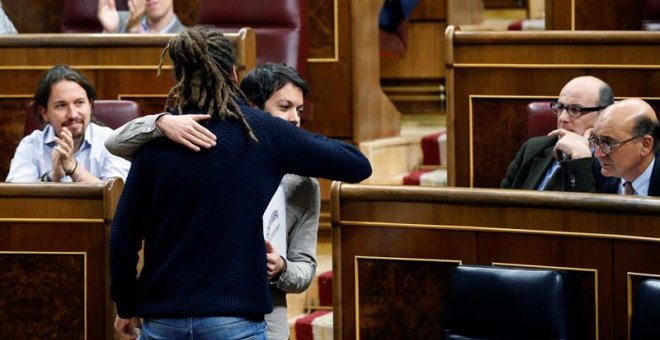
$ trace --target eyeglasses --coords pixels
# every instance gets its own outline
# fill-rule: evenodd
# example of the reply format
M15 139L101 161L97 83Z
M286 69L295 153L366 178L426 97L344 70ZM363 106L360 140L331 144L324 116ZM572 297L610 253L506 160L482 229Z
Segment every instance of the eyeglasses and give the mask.
M564 108L570 116L575 118L579 117L583 114L604 109L607 106L588 107L584 107L573 105L565 105L559 102L554 102L550 104L550 105L555 115L559 116L563 112Z
M608 156L612 154L615 150L627 143L633 140L644 136L645 135L634 136L628 139L621 142L613 142L615 143L604 141L606 142L601 142L598 138L593 135L591 135L588 139L591 148L594 148L598 147L604 154Z

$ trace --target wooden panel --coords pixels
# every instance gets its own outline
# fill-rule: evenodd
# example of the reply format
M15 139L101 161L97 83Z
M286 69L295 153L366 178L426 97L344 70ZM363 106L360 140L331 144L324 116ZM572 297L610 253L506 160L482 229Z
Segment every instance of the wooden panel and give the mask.
M308 81L311 87L309 98L313 106L313 116L303 124L306 129L337 138L353 139L353 123L351 61L351 2L346 0L335 0L331 1L337 8L337 15L326 10L330 6L328 1L310 2L310 11L315 10L314 17L310 17L310 57L329 56L330 51L336 47L337 60L317 61L308 63ZM325 38L332 33L326 30L330 28L330 19L336 27L338 35L333 41L337 40L335 45ZM323 8L316 8L322 4Z
M433 78L444 78L443 48L444 32L447 24L440 22L412 22L409 27L409 38L407 42L407 50L406 55L402 58L385 57L381 58L380 73L381 78L420 78L424 79Z
M336 58L336 47L338 37L335 34L337 27L335 27L338 18L335 12L335 5L338 0L311 0L309 3L309 18L310 38L309 59L332 59Z
M426 261L384 258L367 258L356 258L358 275L356 279L358 290L358 315L360 327L360 338L369 339L382 339L387 338L404 339L431 339L442 333L443 329L444 310L448 289L448 282L453 270L458 263L451 261ZM426 301L420 304L411 304L410 301Z
M143 35L39 34L9 35L0 36L0 79L12 79L0 83L0 113L0 128L2 132L0 152L0 180L4 180L8 172L10 161L23 133L24 118L37 84L44 72L55 64L68 64L82 73L96 89L98 99L117 99L132 97L149 99L151 105L142 107L142 114L162 112L166 96L174 82L170 73L171 67L167 58L161 77L156 75L162 49L173 35ZM239 63L251 70L256 64L256 47L252 30L246 30L244 35L233 33L228 34L229 39L236 43ZM244 75L244 70L238 76ZM160 100L158 105L153 103Z
M366 286L359 285L362 259L374 258L407 261L417 260L426 263L434 261L460 261L464 264L553 268L567 271L575 284L575 294L571 301L577 304L576 315L579 339L624 339L627 331L627 279L630 272L660 275L660 267L655 260L660 254L660 201L650 198L575 193L569 196L563 194L520 190L412 187L408 186L381 186L341 184L337 182L332 187L333 258L335 266L334 307L335 312L334 327L337 337L351 339L371 329L372 319L363 320L361 296L367 294L370 304L378 305L392 298L391 294L382 294L379 301ZM379 332L395 331L402 319L423 318L412 310L399 313L381 314ZM381 276L378 286L390 288L390 282L401 283L399 277ZM407 294L409 306L428 303L423 296ZM436 320L432 330L443 321ZM446 283L436 283L440 288Z
M449 162L448 169L448 180L450 185L461 186L497 187L505 173L501 172L514 157L515 152L504 159L504 152L509 152L518 140L509 140L519 134L519 125L509 123L514 111L492 112L498 105L490 105L480 98L502 98L501 108L507 109L507 97L534 98L555 98L565 83L574 77L582 75L593 75L609 83L617 97L642 97L655 102L660 96L660 69L655 58L660 51L660 32L517 32L454 32L451 25L447 30L447 95L449 99L447 113ZM494 164L498 164L488 178L482 178L474 174L485 172ZM499 123L501 127L494 130L490 129ZM492 150L505 145L504 149Z
M377 22L382 4L381 0L368 0L363 1L351 1L352 14L351 19L352 31L351 36L352 64L353 100L352 104L353 112L353 139L356 143L362 141L399 135L400 129L400 113L385 95L380 86L380 51Z
M0 321L0 332L3 336L16 339L39 338L85 339L85 305L86 301L85 286L85 254L51 253L47 254L13 253L0 253Z
M421 0L411 15L410 19L413 21L418 20L432 20L445 21L447 16L446 9L446 0Z
M340 238L333 219L333 282L342 282L333 285L334 319L333 327L335 334L343 335L343 339L354 339L357 328L362 335L387 332L398 332L410 326L409 322L394 320L395 314L389 314L392 318L384 319L381 314L376 326L376 322L371 315L373 310L382 307L385 301L381 300L376 303L375 294L368 285L356 291L354 284L344 284L348 282L356 282L355 267L358 257L377 257L400 261L426 259L437 259L442 261L428 261L426 265L439 268L441 277L443 270L461 260L475 262L477 257L476 248L464 246L468 244L474 244L475 234L468 232L458 232L454 231L439 233L428 230L410 230L410 234L405 230L391 228L383 229L377 225L352 229L342 229ZM410 320L424 320L424 332L441 327L437 318L430 320L426 309L408 309L404 315ZM386 297L397 300L406 301L407 306L416 306L405 293L408 288L402 285L399 275L394 281L386 282L380 276L381 284L390 287L398 286L399 290L391 292ZM431 294L440 297L444 296L445 289L436 282ZM356 311L364 312L365 323L356 324L357 316ZM409 262L400 269L411 274L413 265ZM438 305L432 304L429 309L439 309ZM418 292L424 292L423 288L417 287ZM339 204L333 201L333 209ZM377 284L372 281L366 281L372 285ZM402 317L402 313L397 313L398 317Z
M644 4L644 0L569 0L545 0L546 16L546 29L553 30L637 30L641 29L641 23L642 11Z
M6 277L0 280L4 286L0 287L2 317L0 324L1 334L14 338L113 339L112 323L115 315L108 294L108 234L114 211L123 186L121 179L109 179L105 183L85 184L12 184L0 183L0 270Z
M16 148L23 135L23 130L25 123L25 113L28 109L26 97L16 98L0 96L0 122L0 143L3 147L0 148L0 180L6 178L10 166L10 162L13 157Z

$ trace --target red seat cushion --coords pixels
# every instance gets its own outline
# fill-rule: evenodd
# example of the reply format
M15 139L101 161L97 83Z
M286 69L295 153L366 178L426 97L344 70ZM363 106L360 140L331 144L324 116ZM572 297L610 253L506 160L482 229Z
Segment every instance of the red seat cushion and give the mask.
M417 170L409 172L408 174L404 176L403 180L403 184L406 185L420 185L420 177L425 173L432 171L431 169L420 169L422 170Z
M332 307L333 303L332 286L333 277L333 273L331 270L323 273L318 277L319 291L319 302L320 306L327 306Z
M530 102L527 106L526 111L527 115L526 123L522 131L520 143L521 145L531 137L544 135L557 128L557 117L553 112L550 106L551 101L539 101L535 102Z
M447 133L444 131L424 136L421 140L421 144L423 160L423 165L434 165L438 166L442 164L441 154L440 149L440 144L439 140L441 136Z
M319 310L297 319L295 323L295 335L297 340L314 340L313 330L313 326L312 324L315 319L319 317L327 314L331 312L326 310Z

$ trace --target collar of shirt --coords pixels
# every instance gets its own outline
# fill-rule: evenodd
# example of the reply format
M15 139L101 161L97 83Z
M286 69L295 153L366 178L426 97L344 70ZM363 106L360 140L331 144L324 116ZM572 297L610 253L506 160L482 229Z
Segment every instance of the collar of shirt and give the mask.
M177 19L176 15L175 14L169 24L160 31L156 33L158 33L163 34L168 32L175 24ZM145 14L141 22L142 33L148 33L150 32L150 28L147 22L147 18Z
M648 196L648 190L652 173L654 167L655 159L652 160L652 161L643 173L639 177L632 181L633 188L636 194L640 196ZM624 179L620 179L619 183L618 194L624 194L624 189L623 185L625 181Z
M51 124L47 124L44 130L44 135L43 140L46 145L53 147L56 143L54 139L55 135L55 130ZM86 127L83 143L78 151L76 151L76 154L82 150L91 147L92 135L90 125L93 123L91 123Z

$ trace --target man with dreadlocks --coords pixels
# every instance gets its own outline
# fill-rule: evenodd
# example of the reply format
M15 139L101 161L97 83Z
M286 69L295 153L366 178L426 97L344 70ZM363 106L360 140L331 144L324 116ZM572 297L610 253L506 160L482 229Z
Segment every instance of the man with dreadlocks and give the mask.
M262 213L286 173L354 182L366 179L372 172L367 159L353 146L310 133L248 106L245 97L236 84L234 51L230 42L219 33L198 28L191 28L174 37L165 49L173 61L176 84L168 95L167 109L184 114L209 113L212 117L205 124L205 128L218 137L216 147L195 152L162 137L149 142L136 153L113 222L110 239L111 298L115 301L118 314L115 327L124 337L137 337L131 325L140 317L144 318L141 334L170 339L211 336L222 338L266 337L263 315L272 311L272 301L268 282L262 226ZM138 278L136 271L137 255L144 239L144 265Z
M281 183L283 189L286 214L286 252L282 254L266 240L267 274L270 280L273 297L273 312L266 315L268 340L289 339L288 315L286 293L302 293L311 285L316 272L316 252L318 228L320 212L320 188L317 179L287 173ZM240 83L240 88L248 98L249 104L299 127L304 104L304 99L309 91L309 85L293 67L277 63L265 63L250 71ZM196 119L209 119L210 115L171 115L162 113L137 118L112 132L106 141L106 146L110 152L130 160L139 147L148 142L163 135L197 152L201 147L210 148L216 137L196 121ZM277 200L280 196L276 195L272 200Z

